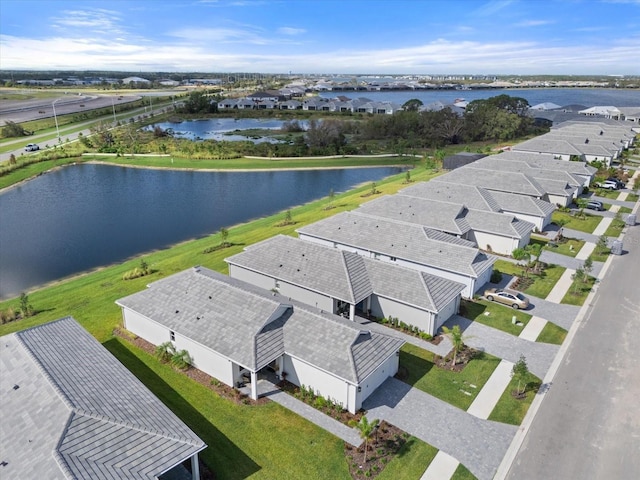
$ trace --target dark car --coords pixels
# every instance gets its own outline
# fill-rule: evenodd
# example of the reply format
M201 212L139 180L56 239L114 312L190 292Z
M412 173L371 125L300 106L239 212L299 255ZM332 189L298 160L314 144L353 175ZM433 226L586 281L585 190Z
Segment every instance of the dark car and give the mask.
M617 185L617 189L621 189L625 188L626 184L617 178L614 177L610 177L605 181L609 182L613 182Z
M597 211L601 211L605 210L602 202L593 200L586 203L585 208Z

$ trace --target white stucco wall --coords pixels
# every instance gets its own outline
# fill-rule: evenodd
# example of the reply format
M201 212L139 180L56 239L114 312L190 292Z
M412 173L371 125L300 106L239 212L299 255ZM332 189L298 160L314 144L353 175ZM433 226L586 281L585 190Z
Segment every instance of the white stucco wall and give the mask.
M567 206L571 203L573 199L572 197L556 195L552 194L546 194L544 200L554 205L559 205L563 207Z
M361 381L360 385L361 391L359 392L356 391L355 411L359 410L362 406L362 404L385 380L391 376L393 376L397 373L399 364L399 356L394 353L374 372L366 378Z
M460 303L460 296L458 296L453 300L446 306L442 308L436 317L434 323L434 333L428 332L435 335L439 330L442 326L450 317L458 312Z
M493 268L489 268L482 272L480 273L476 281L474 288L475 288L474 293L482 289L482 288L486 283L490 281L491 274L493 270Z
M378 318L388 317L392 316L407 324L416 326L433 336L435 315L434 313L405 304L392 299L373 295L371 298L371 313Z
M505 255L510 255L513 250L518 246L518 239L512 238L491 233L474 230L471 233L471 240L475 242L480 249L493 251L493 252Z
M129 331L146 340L156 346L171 340L168 328L156 322L151 320L136 312L126 308L122 308L124 327Z
M510 214L521 220L524 220L534 224L534 225L538 230L543 231L545 226L549 224L551 220L551 215L547 216L548 217L537 216L511 211L505 206L502 211L506 214Z

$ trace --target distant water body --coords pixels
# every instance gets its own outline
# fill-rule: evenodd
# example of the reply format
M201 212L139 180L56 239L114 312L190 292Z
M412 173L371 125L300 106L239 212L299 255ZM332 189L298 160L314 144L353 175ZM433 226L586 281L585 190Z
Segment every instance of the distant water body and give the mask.
M619 107L640 107L640 89L634 90L630 89L578 88L538 88L536 89L503 89L481 90L434 90L400 91L363 92L341 91L322 92L320 96L326 98L334 98L338 96L344 96L350 98L365 97L375 101L390 101L401 105L411 99L420 99L424 105L435 102L451 103L457 99L462 99L469 101L488 98L503 94L525 98L531 106L547 102L554 103L560 106L575 104L583 105L587 107L609 105Z

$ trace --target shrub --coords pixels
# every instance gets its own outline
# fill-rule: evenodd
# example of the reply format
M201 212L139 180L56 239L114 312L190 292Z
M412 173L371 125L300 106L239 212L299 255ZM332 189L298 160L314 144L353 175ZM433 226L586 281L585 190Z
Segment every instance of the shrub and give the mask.
M156 347L154 353L157 359L165 363L171 360L171 359L176 352L174 347L171 342L164 342Z
M496 284L502 281L503 275L499 270L494 270L491 275L490 280L491 283Z
M428 341L432 340L433 336L430 334L425 332L421 332L419 335L421 339Z
M187 350L183 349L184 350L177 351L172 355L171 360L171 364L178 369L183 370L187 368L193 362Z
M20 296L20 308L21 314L23 318L27 318L33 315L34 311L32 306L29 302L28 296L26 293L22 292Z
M11 322L16 320L17 316L15 312L12 308L8 308L7 310L1 311L0 312L0 324L3 324Z

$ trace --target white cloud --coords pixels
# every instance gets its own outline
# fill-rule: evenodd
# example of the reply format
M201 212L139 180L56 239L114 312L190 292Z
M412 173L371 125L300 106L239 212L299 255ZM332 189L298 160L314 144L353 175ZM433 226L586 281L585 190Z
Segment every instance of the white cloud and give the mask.
M124 30L120 27L121 15L115 11L103 9L93 9L91 10L66 10L61 12L61 16L52 18L51 25L54 28L64 32L67 36L71 34L77 29L82 30L75 33L78 35L84 35L87 33L81 29L91 29L92 33L120 33Z
M305 33L306 31L305 29L289 27L281 27L279 28L278 28L277 32L284 35L299 35Z
M534 27L548 25L556 23L556 22L549 20L528 20L526 21L520 22L515 24L516 27Z

